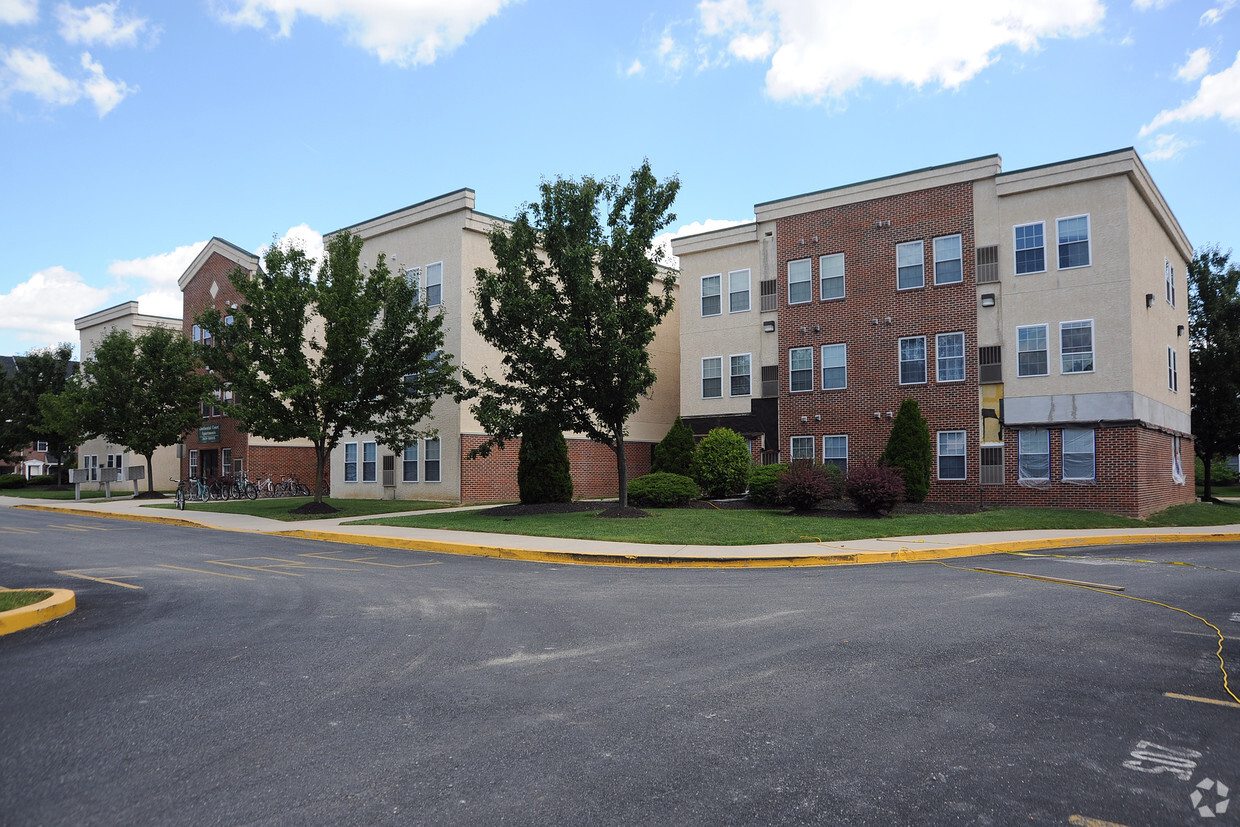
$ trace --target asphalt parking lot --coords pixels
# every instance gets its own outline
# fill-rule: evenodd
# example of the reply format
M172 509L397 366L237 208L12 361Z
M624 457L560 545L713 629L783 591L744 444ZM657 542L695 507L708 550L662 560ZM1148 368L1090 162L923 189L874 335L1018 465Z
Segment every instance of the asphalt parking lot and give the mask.
M1240 788L1240 709L1223 685L1240 686L1240 547L1221 543L1071 549L1062 556L995 555L930 563L791 569L616 569L472 558L7 510L0 514L0 585L72 587L80 608L66 618L0 639L0 778L0 821L7 823L315 823L1226 824L1239 819L1230 791ZM1120 593L975 570L982 567L1124 588Z

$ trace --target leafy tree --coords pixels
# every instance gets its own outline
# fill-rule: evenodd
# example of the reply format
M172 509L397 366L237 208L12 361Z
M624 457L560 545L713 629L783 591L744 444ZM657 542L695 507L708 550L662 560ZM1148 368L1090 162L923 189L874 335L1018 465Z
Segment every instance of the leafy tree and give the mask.
M744 437L728 428L714 428L703 439L693 456L691 467L691 476L709 496L718 498L740 493L745 490L752 462L750 452Z
M517 436L537 411L557 410L562 429L582 433L615 453L620 512L627 508L625 425L655 381L649 351L656 327L673 307L675 279L670 272L662 275L651 255L652 238L675 217L669 211L680 184L675 178L660 183L645 162L623 186L617 179L559 179L541 184L539 201L523 206L513 224L492 231L489 242L497 264L495 270L477 269L475 330L502 354L502 376L465 374L478 400L472 409L494 445Z
M1230 252L1223 253L1215 246L1200 248L1188 265L1190 348L1190 372L1194 453L1204 460L1203 499L1212 499L1212 464L1222 455L1235 452L1240 444L1240 289L1240 269L1229 263Z
M887 444L879 460L880 464L900 468L904 483L904 494L908 502L923 502L929 491L933 454L928 426L915 399L909 398L903 401L894 420Z
M664 472L687 476L690 472L690 468L696 445L692 430L685 425L679 414L674 423L665 436L653 449L652 472Z
M48 419L40 405L40 398L46 395L56 396L65 392L76 369L76 365L72 360L73 344L62 343L54 347L33 350L22 356L14 357L16 371L8 380L6 421L6 442L13 446L8 450L37 442L47 442L48 456L59 459L57 479L60 484L67 480L65 473L70 455L80 441L77 422L71 417Z
M418 438L435 435L433 430L418 427L439 397L460 391L451 356L443 353L443 316L419 302L416 287L391 272L382 253L368 273L360 265L362 239L345 231L332 237L316 274L311 259L299 248L273 245L265 256L265 267L252 275L237 267L229 277L243 299L231 323L215 308L202 313L196 321L212 333L215 345L200 349L205 363L233 388L235 401L227 408L247 432L280 442L304 437L314 445L316 462L313 512L334 510L322 502L322 482L330 454L346 431L375 433L379 442L396 451Z
M549 416L533 420L523 434L518 455L518 485L521 504L564 503L572 502L573 486L567 444L555 420Z
M122 445L146 459L148 493L154 493L152 458L158 448L176 443L200 422L200 403L215 385L214 378L198 370L201 366L192 342L179 332L156 326L136 336L122 330L111 331L100 342L93 355L82 363L83 382L74 397L80 400L80 411L87 437L102 436L113 444Z

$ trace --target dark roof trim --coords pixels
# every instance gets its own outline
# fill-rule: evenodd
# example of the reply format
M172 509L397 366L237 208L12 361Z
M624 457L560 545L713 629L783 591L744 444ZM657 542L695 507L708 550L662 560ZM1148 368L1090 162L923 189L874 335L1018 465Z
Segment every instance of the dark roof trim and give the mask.
M449 192L387 212L323 234L326 237L346 230L350 230L375 221L446 198L463 193L474 193L473 188L464 187L459 189Z
M1136 154L1136 149L1130 146L1125 148L1069 159L1052 162L999 173L996 177L1001 177L1020 174L1047 168L1061 166L1078 162L1092 160L1131 152Z
M779 198L755 204L755 211L761 207L801 198L843 190L858 186L896 179L901 177L939 170L970 163L999 158L998 153L939 165L935 165L865 180L853 182L837 186Z

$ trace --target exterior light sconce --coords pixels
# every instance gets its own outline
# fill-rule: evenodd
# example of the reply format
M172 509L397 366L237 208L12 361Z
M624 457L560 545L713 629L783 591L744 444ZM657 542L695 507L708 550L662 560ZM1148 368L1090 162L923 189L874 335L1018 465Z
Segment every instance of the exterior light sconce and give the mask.
M888 316L885 319L885 324L890 325L892 324L892 317Z
M888 411L885 416L889 419L893 419L893 413L892 411Z
M816 235L812 237L812 242L816 244L819 242L819 238Z
M874 412L874 418L877 419L881 420L882 418L882 413L878 411Z
M1177 325L1177 337L1184 335L1185 331L1185 325Z
M981 307L995 307L996 301L995 294L991 293L981 295Z
M807 423L808 421L808 416L803 415L801 418L801 422L803 423Z
M880 322L880 320L876 317L872 319L872 324L877 326Z
M819 422L823 419L821 414L816 414L814 418L815 418L815 421Z
M1145 297L1146 305L1147 308L1152 308L1154 304L1155 300L1155 293L1147 293Z
M765 320L763 323L763 328L765 332L770 333L775 332L776 325L775 320Z
M821 325L817 324L816 324L814 325L813 326L813 332L817 333L821 332Z

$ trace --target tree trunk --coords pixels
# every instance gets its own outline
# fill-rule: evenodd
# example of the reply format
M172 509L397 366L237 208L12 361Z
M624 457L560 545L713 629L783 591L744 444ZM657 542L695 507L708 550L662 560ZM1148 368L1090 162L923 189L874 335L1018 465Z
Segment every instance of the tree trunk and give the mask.
M314 490L314 502L317 504L322 504L323 498L322 486L323 482L325 465L327 457L327 453L325 445L321 443L316 443L315 447L316 453L316 472Z
M1204 470L1203 477L1203 494L1201 500L1203 502L1212 502L1212 463L1208 458L1202 457Z
M148 483L148 493L154 493L153 464L153 453L144 455L146 462L146 471Z
M623 431L622 427L616 434L615 446L618 482L618 503L621 510L628 506L627 490L627 474L626 455Z

